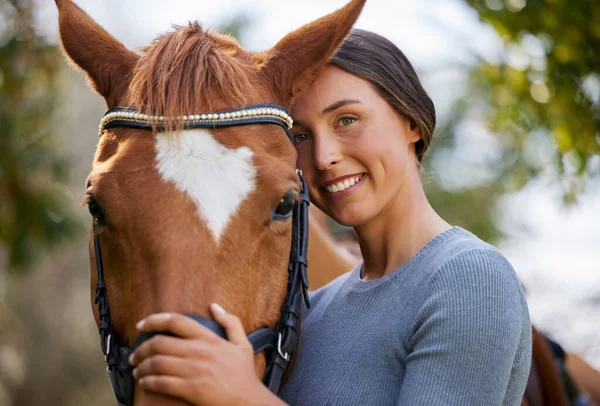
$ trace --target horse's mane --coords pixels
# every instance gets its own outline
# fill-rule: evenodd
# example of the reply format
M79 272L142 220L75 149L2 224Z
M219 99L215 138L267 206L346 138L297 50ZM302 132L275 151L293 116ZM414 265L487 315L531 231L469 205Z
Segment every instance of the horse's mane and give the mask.
M176 31L162 35L146 48L135 69L129 89L128 100L130 106L134 106L148 114L173 117L214 111L215 100L233 107L246 105L250 95L246 93L255 88L252 84L253 77L252 73L257 71L259 60L241 48L234 38L224 35L206 31L195 21L184 27L175 27ZM198 111L200 105L204 111Z

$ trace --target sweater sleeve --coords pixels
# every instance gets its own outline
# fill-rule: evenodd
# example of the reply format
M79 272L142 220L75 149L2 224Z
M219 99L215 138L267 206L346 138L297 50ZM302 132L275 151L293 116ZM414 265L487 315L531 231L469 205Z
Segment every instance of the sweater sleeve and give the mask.
M440 267L430 281L425 301L415 317L409 355L397 405L520 405L527 380L531 358L531 335L528 311L521 286L511 265L498 251L482 249L464 252ZM517 387L509 387L511 374L520 374Z

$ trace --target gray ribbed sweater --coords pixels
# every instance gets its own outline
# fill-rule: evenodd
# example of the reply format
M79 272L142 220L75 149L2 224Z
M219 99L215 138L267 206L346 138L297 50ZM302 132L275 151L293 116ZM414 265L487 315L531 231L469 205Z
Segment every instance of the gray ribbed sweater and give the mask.
M526 386L531 360L531 325L523 291L512 266L500 252L462 228L454 227L436 237L405 265L377 280L365 281L360 279L360 265L311 295L312 308L304 312L299 356L294 373L280 394L282 399L293 405L519 405Z

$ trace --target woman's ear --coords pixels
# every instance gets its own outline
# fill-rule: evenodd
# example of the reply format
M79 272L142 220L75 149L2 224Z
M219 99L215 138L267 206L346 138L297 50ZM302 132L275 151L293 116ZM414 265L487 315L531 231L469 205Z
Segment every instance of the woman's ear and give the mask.
M104 97L109 107L114 107L122 100L128 88L131 74L136 66L139 56L128 49L101 27L82 10L70 0L55 0L59 11L59 29L61 41L64 52L73 63L87 73L92 88Z
M334 53L348 34L361 12L366 0L353 0L344 7L330 14L304 26L289 34L277 43L267 54L266 61L261 72L265 80L269 81L280 101L284 104L291 102L292 98L302 89L310 85L315 79L319 71Z
M410 124L409 129L410 127L409 135L409 139L410 143L415 143L422 139L422 137L420 129L417 125L414 119L410 119Z

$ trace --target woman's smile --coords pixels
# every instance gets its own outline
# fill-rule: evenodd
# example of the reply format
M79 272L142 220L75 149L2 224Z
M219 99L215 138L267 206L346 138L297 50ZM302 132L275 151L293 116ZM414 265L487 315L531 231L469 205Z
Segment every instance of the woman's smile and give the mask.
M365 173L356 173L358 174L347 175L325 182L319 187L319 191L322 196L328 199L337 200L345 199L356 192L366 179L368 175Z

